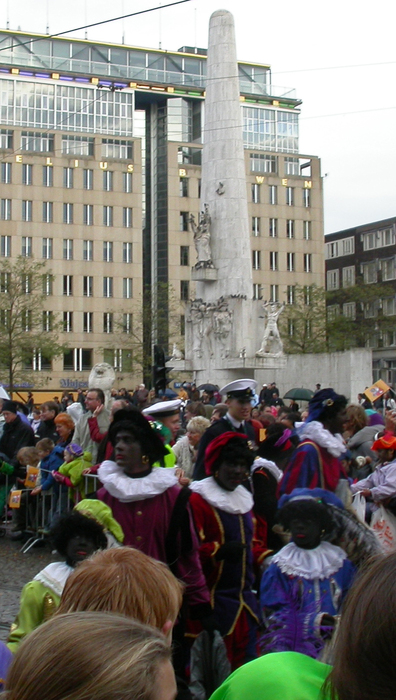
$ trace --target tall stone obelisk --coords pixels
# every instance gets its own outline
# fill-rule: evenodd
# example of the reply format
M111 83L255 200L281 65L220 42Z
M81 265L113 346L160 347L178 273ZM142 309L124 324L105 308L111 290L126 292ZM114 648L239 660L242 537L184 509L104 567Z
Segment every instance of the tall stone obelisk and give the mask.
M210 17L207 63L207 78L203 140L201 191L201 210L207 203L211 219L211 245L213 262L217 272L217 281L212 283L196 281L197 296L206 301L219 297L238 294L252 299L252 269L249 234L245 168L242 132L242 116L233 15L225 10L218 10Z

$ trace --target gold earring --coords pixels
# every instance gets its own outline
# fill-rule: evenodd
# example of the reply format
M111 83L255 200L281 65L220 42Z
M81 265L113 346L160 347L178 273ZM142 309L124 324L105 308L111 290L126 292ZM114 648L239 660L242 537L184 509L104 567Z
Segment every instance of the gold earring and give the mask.
M149 462L149 457L147 455L143 455L142 458L142 463L144 464L148 464Z

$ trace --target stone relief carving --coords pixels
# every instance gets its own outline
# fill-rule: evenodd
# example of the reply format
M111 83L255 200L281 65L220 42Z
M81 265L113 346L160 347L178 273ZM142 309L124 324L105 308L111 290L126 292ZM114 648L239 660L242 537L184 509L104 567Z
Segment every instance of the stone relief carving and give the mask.
M207 204L204 205L204 210L199 213L198 223L195 222L195 218L193 214L190 215L189 222L194 235L194 243L197 254L197 261L195 265L195 269L209 268L213 269L214 265L212 260L211 247L210 243L211 239L210 224L211 226L211 218L209 212L209 208Z
M264 357L269 354L274 355L281 355L283 352L283 343L280 336L277 323L280 315L285 307L285 303L275 302L269 302L265 301L263 304L264 316L266 319L266 323L260 349L256 352L256 356L260 357Z
M211 357L215 354L216 346L219 346L219 353L222 358L228 357L230 353L229 342L230 331L232 330L233 311L229 308L227 300L223 296L215 302L204 302L200 300L191 301L189 321L192 325L192 342L193 354L200 358L205 354Z

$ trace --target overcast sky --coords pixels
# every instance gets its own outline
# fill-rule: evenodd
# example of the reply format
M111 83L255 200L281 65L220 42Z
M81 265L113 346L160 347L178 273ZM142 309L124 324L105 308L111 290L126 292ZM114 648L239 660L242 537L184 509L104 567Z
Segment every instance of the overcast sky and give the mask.
M335 0L326 4L317 0L287 0L277 3L229 0L217 3L212 0L192 0L185 4L87 30L89 39L121 42L123 30L126 44L174 50L184 45L207 47L208 18L215 9L226 8L235 15L238 59L271 64L274 85L295 87L302 102L300 122L300 153L321 157L324 181L325 233L396 216L396 66L394 29L396 14L394 0L378 0L374 5L355 0ZM50 34L93 22L159 5L157 0L114 0L110 3L104 0L0 0L0 26L5 28L8 10L11 28L45 33L48 17ZM83 38L84 32L74 34Z

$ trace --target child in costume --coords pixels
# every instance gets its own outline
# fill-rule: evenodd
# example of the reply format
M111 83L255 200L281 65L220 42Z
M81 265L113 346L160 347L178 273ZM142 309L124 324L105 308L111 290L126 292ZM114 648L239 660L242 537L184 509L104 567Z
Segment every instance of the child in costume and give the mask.
M84 498L83 472L89 469L92 465L92 460L90 452L84 452L79 444L71 443L64 448L64 463L60 466L58 471L53 471L53 476L56 481L67 486L72 489L78 489L80 497Z
M364 496L371 501L370 510L376 510L381 503L393 513L396 513L396 437L389 434L385 434L374 442L371 449L378 453L378 462L373 472L366 478L359 481L351 486L352 493L360 492Z
M61 517L51 530L52 543L58 552L66 560L51 563L35 576L33 580L26 584L23 589L21 595L19 612L11 628L7 646L12 652L16 651L21 640L33 630L52 616L58 606L66 580L76 565L99 549L104 549L108 546L103 526L93 518L85 516L81 513L73 511Z
M356 570L343 549L324 540L333 528L331 505L342 508L342 502L331 493L321 489L295 489L291 494L283 496L279 503L278 521L291 533L291 541L274 556L270 565L262 577L260 589L260 602L269 627L263 639L265 651L302 651L310 656L316 657L323 647L324 639L330 637L338 614L353 580Z

